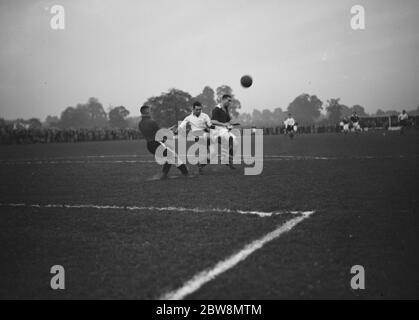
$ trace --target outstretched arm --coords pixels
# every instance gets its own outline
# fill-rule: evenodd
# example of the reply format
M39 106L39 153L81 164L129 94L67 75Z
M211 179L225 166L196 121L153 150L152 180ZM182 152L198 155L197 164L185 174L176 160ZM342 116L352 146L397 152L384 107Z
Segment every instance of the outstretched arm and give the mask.
M182 130L186 130L186 127L189 121L185 118L178 127L177 125L174 131L175 134L178 134L179 129Z
M217 120L213 120L215 119L211 120L212 122L212 124L219 126L227 127L230 126L230 122L223 123Z

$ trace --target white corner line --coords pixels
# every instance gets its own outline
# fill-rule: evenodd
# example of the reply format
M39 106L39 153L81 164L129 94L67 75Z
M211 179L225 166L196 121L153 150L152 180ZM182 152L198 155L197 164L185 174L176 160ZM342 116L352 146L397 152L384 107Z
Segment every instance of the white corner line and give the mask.
M182 300L187 296L197 291L207 283L217 278L218 276L231 269L268 243L276 239L293 228L301 222L311 216L315 211L307 211L301 213L301 215L288 221L260 239L254 241L244 247L243 249L224 260L216 264L212 269L208 269L198 273L189 280L185 282L183 286L175 290L162 295L159 299L162 300Z

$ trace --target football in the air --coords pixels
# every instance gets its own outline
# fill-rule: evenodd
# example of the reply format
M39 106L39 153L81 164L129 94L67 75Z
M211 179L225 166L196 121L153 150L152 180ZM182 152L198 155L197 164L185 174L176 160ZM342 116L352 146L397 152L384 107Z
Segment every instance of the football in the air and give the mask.
M245 88L249 88L252 84L253 82L252 77L248 76L250 75L245 75L243 76L242 76L240 81L242 86Z

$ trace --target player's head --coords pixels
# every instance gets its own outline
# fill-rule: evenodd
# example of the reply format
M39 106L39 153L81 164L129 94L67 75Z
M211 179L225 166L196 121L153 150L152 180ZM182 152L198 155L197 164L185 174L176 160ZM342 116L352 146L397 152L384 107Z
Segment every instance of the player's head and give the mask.
M401 112L404 114L406 114L406 111L404 110Z
M356 111L353 111L353 115L357 115Z
M195 101L193 104L193 114L198 117L199 117L202 111L202 105L199 101Z
M221 103L223 107L228 107L230 106L232 101L232 97L229 95L227 94L225 94L222 96Z
M292 116L292 114L290 112L288 115L288 118L291 118Z
M149 116L150 114L150 107L147 105L143 105L140 109L141 116Z

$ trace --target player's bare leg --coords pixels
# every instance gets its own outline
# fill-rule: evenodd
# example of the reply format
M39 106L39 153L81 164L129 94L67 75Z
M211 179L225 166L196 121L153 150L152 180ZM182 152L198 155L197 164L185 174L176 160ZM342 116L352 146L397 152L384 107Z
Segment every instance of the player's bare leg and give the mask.
M187 177L190 175L186 166L181 160L178 156L176 152L168 146L162 142L159 143L164 146L166 149L165 151L167 156L167 153L171 153L177 161L178 165L177 167L183 176ZM163 180L167 179L171 166L172 165L167 163L163 165L162 175L161 175L160 179Z

